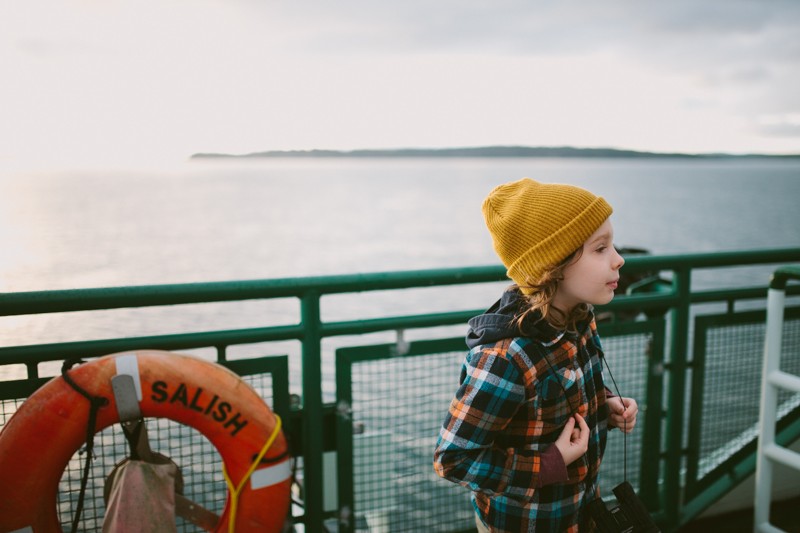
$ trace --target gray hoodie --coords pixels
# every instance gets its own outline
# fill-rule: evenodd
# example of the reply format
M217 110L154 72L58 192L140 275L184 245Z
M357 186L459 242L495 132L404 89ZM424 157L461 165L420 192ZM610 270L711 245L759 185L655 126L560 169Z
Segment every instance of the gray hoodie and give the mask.
M547 342L558 336L560 332L544 321L538 313L527 318L520 328L515 322L515 318L519 313L520 307L526 303L524 297L517 288L506 290L502 295L501 298L482 314L474 317L468 321L468 331L466 337L467 346L471 349L478 345L492 344L500 340L522 336L530 337L541 342Z

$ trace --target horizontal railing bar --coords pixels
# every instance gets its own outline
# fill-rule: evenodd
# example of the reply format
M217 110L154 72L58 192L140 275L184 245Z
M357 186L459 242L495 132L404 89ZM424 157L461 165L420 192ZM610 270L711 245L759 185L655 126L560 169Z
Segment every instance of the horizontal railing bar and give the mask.
M19 364L58 360L73 356L92 357L114 352L155 346L167 350L236 345L240 344L286 340L301 340L303 333L302 325L293 325L164 335L31 345L0 348L0 364ZM420 328L462 324L483 310L462 311L323 323L321 327L322 337L353 335L389 330ZM677 296L666 294L639 294L621 296L597 310L616 310L645 309L672 307L681 304ZM767 287L751 287L724 291L706 291L691 294L692 303L704 303L765 297ZM800 286L792 286L786 291L791 294L800 294Z
M698 270L709 268L744 266L800 261L800 248L779 248L774 249L694 253L675 255L639 255L625 258L626 262L624 268L629 271L634 272L651 269L667 270L684 269Z
M303 333L302 326L296 325L179 334L57 343L0 348L0 364L17 364L65 359L72 356L93 357L115 352L152 347L169 350L206 347L229 346L239 344L288 340L301 340ZM390 317L363 320L322 323L322 336L337 336L399 329L432 327L458 324L462 324L475 315L479 314L482 310L472 310L434 314Z
M0 316L170 305L294 297L299 297L311 290L323 294L345 293L491 282L508 280L501 265L472 267L309 277L179 284L21 292L0 294ZM800 261L800 248L653 256L633 256L626 258L626 272L632 273L649 270L693 269Z
M800 376L792 374L779 370L776 370L769 373L767 377L767 381L774 386L791 392L800 393Z
M597 311L610 310L648 309L655 308L672 307L680 305L681 301L679 296L672 294L654 294L640 293L640 294L616 296L610 303L601 306L597 306Z
M690 303L707 303L733 300L762 299L766 298L769 287L765 286L755 286L740 288L721 289L694 291L690 294ZM786 295L800 295L800 285L788 287L786 291Z
M303 333L302 325L241 329L152 336L58 343L0 348L0 364L47 361L77 355L88 357L132 349L154 346L165 349L208 347L283 340L301 340ZM482 309L418 315L398 316L335 322L321 323L321 332L323 337L361 334L389 330L433 327L460 324L481 313ZM623 296L619 301L602 307L605 309L646 309L677 304L677 297L668 295L643 295Z
M776 462L793 468L800 471L800 453L798 453L778 445L774 444L766 445L763 450L764 455Z
M78 289L11 293L0 294L0 316L138 307L296 297L300 297L311 290L321 294L349 293L376 290L385 290L498 281L505 279L505 271L501 266L477 267L345 275L241 281Z
M482 312L482 310L475 310L471 311L464 311L412 316L392 317L373 319L323 323L321 327L322 336L334 336L351 335L401 329L433 327L440 326L462 324L474 316Z
M180 349L223 346L239 344L285 340L301 340L303 331L301 325L293 325L164 335L32 345L0 348L0 364L17 364L55 360L73 356L90 357L149 346L157 346L161 349ZM420 328L462 324L483 310L472 310L420 315L385 317L370 319L322 323L322 336L342 336L398 329ZM662 308L680 305L679 297L668 294L637 294L621 296L597 310L621 310ZM692 294L691 302L702 303L764 297L767 290L765 286L723 291L705 291ZM787 292L800 294L800 286L791 286Z
M775 272L773 273L773 277L770 283L770 288L780 290L784 290L789 280L800 280L800 265L788 265L780 268Z
M225 346L262 342L301 339L303 332L302 327L297 325L219 331L108 339L89 341L80 341L0 348L0 365L11 364L39 363L44 361L61 360L71 357L95 357L118 352L142 349L158 349L169 350Z

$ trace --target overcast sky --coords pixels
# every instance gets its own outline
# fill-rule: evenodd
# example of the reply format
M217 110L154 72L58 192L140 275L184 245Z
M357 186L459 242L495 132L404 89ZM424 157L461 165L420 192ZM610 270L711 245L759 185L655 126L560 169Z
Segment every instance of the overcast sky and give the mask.
M654 151L800 153L800 2L749 0L660 1L352 0L321 1L233 0L83 0L3 0L0 9L0 164L44 163L65 168L184 161L194 152L244 153L278 149L336 149L502 145L609 147Z

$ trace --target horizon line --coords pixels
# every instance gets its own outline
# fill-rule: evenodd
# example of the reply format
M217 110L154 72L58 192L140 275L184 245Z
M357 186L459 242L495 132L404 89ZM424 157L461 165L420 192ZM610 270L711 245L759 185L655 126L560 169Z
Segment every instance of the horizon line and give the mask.
M619 157L716 158L800 158L800 153L781 154L710 152L659 152L612 148L584 148L568 146L486 145L471 147L424 148L369 148L346 150L316 149L288 150L269 150L240 154L201 152L192 154L189 159L218 158L243 158L312 157L423 157L427 156L440 157Z

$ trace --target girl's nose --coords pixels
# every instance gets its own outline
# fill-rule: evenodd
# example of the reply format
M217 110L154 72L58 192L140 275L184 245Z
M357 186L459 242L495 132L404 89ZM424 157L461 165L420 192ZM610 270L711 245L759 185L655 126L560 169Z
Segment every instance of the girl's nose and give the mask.
M617 270L621 268L624 265L625 261L624 259L615 249L614 252L616 256L614 263L614 269Z

